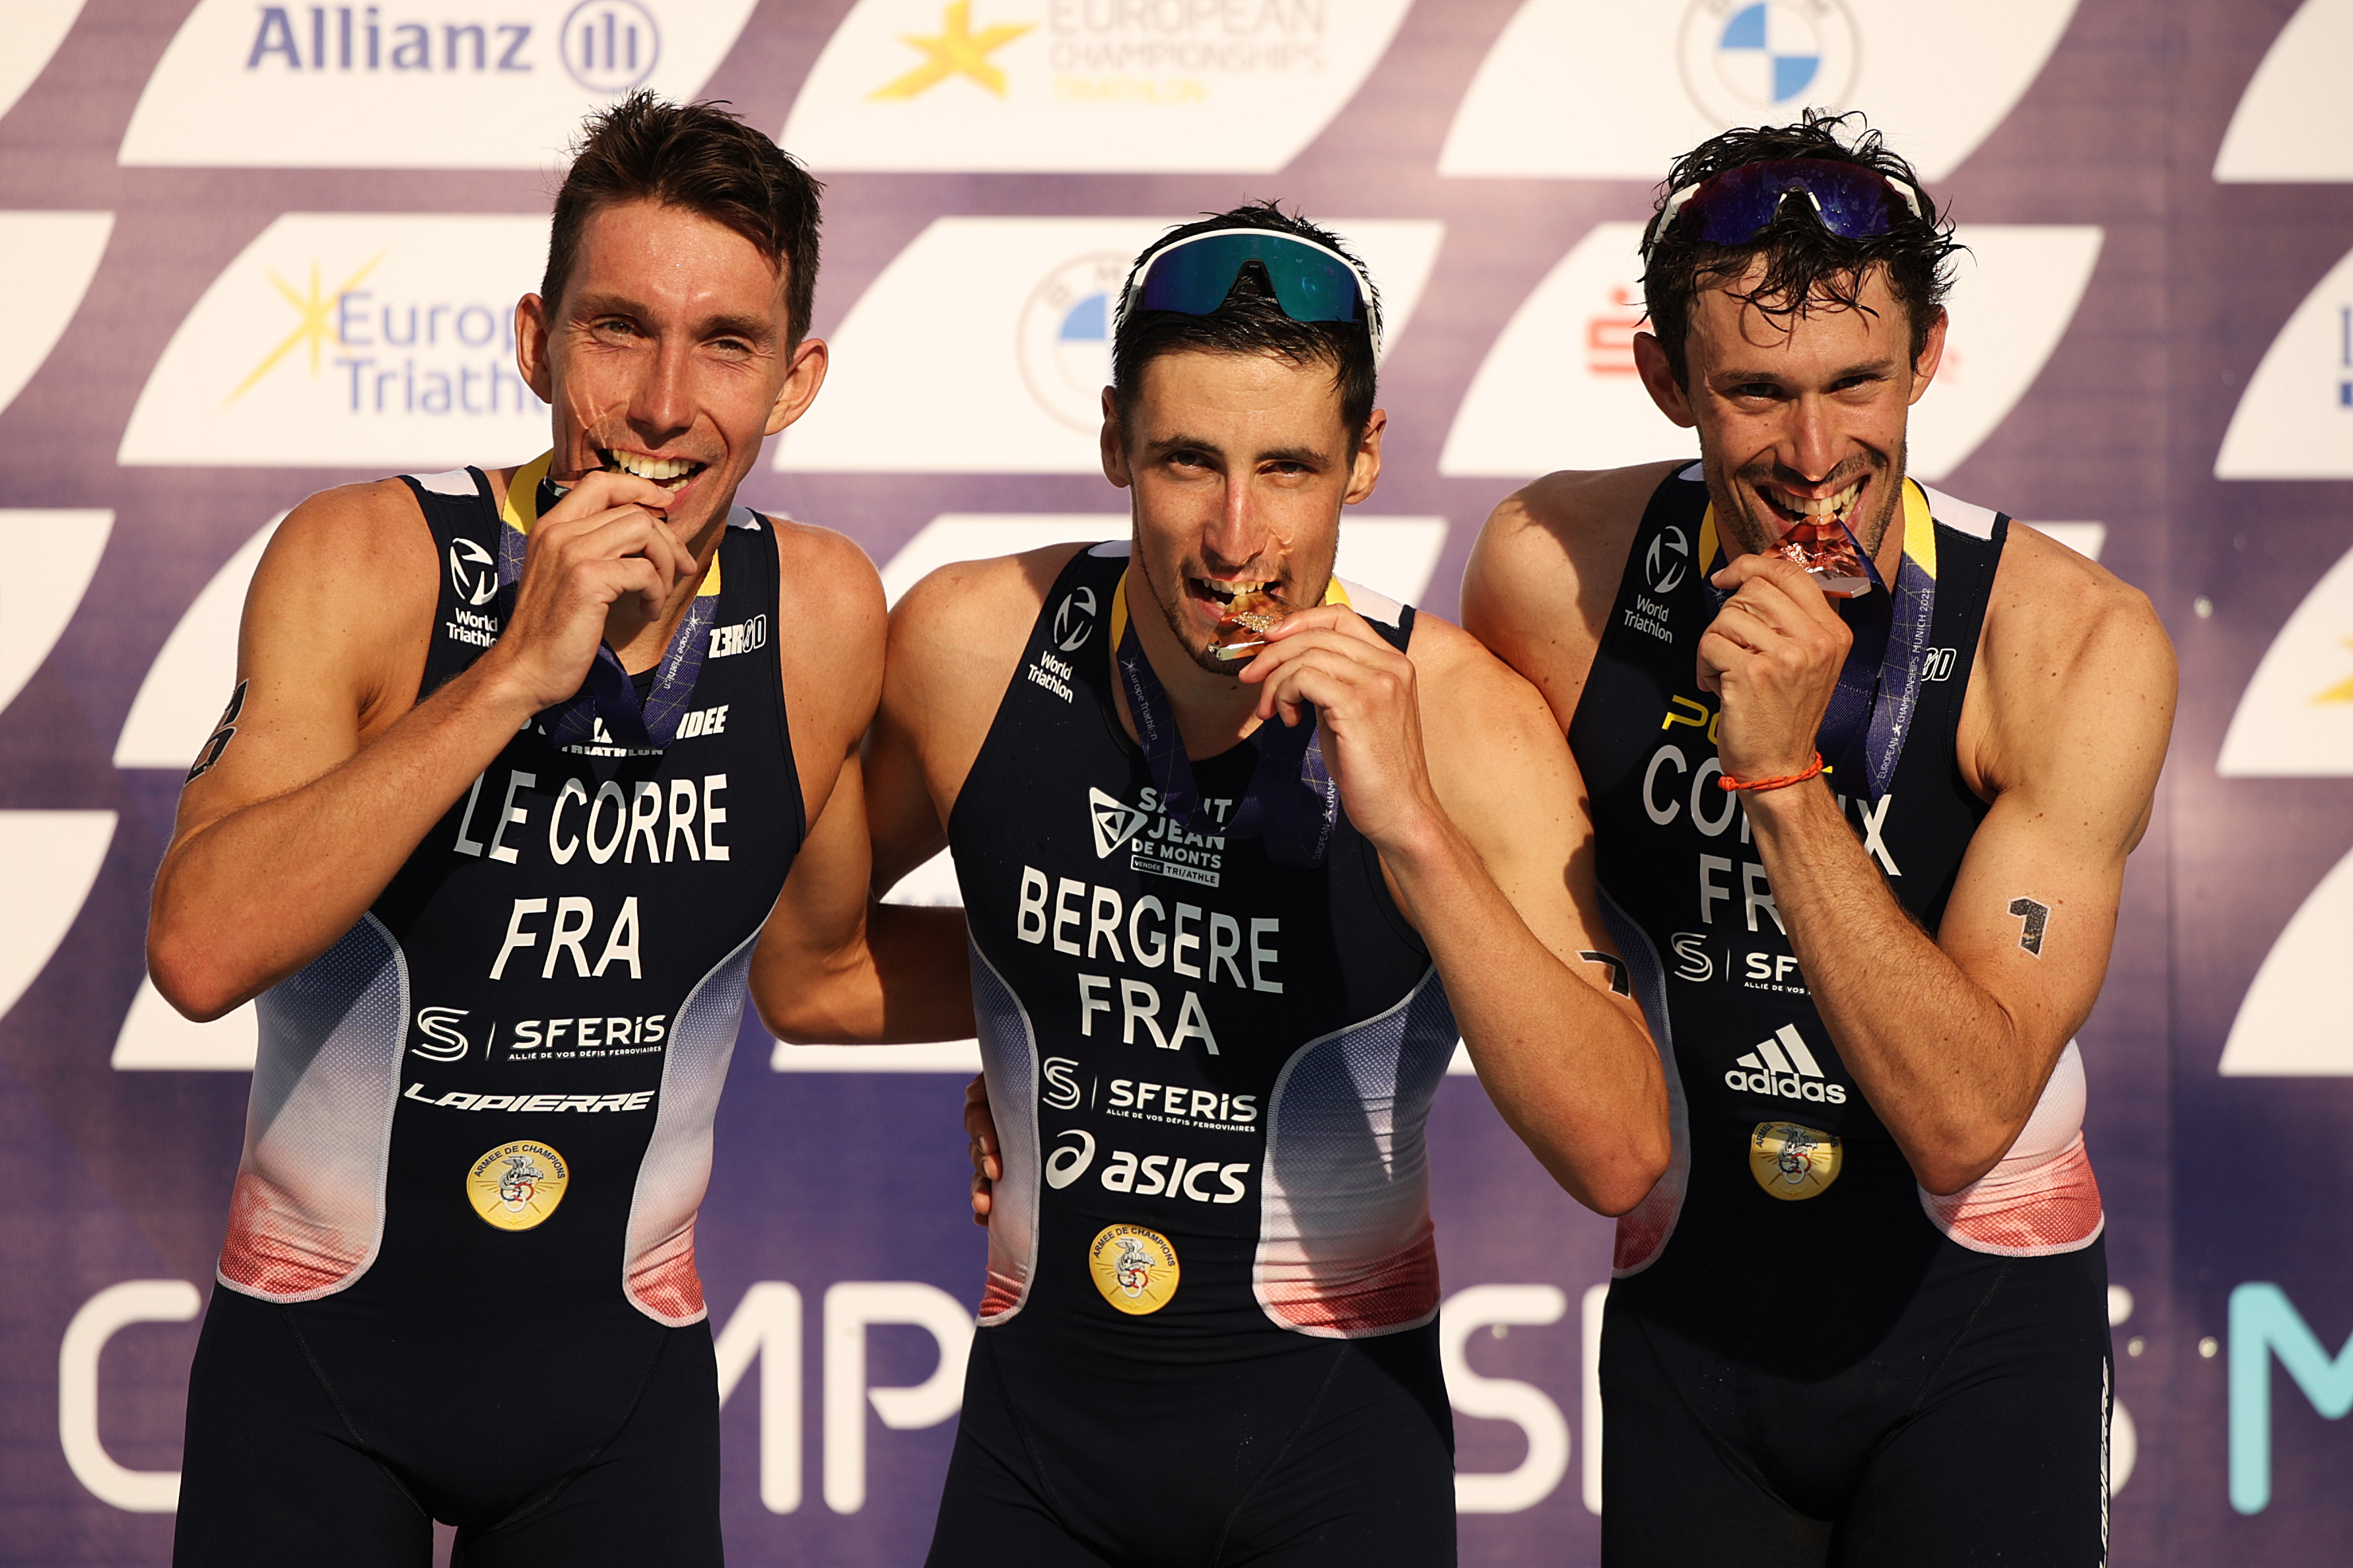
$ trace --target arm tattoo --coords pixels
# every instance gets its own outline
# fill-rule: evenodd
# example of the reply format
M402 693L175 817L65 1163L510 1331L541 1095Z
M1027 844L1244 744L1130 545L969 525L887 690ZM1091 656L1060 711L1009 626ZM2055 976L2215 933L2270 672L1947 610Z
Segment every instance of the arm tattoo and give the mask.
M249 685L248 679L237 684L214 731L202 747L183 784L192 783L216 764L237 731L237 724Z
M1616 955L1596 951L1581 951L1578 955L1584 962L1604 965L1609 972L1609 989L1614 995L1626 996L1631 994L1627 965Z
M2048 906L2029 897L2022 896L2012 899L2008 907L2008 912L2023 920L2020 946L2031 955L2040 957L2051 911Z

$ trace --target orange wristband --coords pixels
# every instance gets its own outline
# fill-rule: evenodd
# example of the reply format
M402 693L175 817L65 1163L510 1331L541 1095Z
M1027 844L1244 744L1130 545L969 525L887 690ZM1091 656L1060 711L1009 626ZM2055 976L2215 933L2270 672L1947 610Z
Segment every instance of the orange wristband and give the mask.
M1719 788L1725 791L1769 791L1798 784L1812 778L1823 772L1825 763L1818 751L1810 765L1800 772L1788 775L1754 781L1740 781L1728 774L1720 774L1716 782Z

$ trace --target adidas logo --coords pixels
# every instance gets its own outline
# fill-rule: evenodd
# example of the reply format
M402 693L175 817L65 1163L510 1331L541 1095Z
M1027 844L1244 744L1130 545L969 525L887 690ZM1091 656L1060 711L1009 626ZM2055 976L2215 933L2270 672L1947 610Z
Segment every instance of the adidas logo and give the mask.
M1844 1104L1848 1097L1844 1086L1828 1082L1810 1049L1806 1046L1794 1025L1784 1025L1771 1037L1758 1043L1753 1051L1740 1057L1724 1077L1727 1087L1736 1091L1833 1104Z
M1107 858L1142 827L1146 820L1146 814L1131 806L1097 788L1090 788L1090 816L1098 859Z

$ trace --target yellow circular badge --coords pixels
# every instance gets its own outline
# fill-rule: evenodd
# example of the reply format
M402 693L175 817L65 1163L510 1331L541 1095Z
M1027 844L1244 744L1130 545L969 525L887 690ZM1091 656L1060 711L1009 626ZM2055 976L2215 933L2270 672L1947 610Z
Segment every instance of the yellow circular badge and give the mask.
M1180 1271L1177 1256L1171 1243L1158 1232L1138 1226L1121 1224L1107 1226L1098 1233L1089 1248L1090 1268L1098 1289L1113 1308L1131 1315L1147 1315L1159 1310L1172 1299L1178 1286Z
M1788 1202L1811 1198L1828 1189L1839 1176L1842 1144L1836 1135L1788 1122L1758 1122L1752 1134L1748 1162L1757 1183L1770 1195Z
M560 1203L569 1181L568 1166L560 1154L543 1142L526 1140L501 1144L486 1153L470 1167L466 1184L468 1198L481 1219L498 1228L517 1232L533 1228L550 1217Z

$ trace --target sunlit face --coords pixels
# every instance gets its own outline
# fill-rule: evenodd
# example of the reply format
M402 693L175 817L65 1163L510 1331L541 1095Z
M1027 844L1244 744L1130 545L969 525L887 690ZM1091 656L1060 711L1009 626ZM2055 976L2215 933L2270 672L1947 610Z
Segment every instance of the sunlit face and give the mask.
M810 340L790 354L786 274L741 235L703 216L648 201L598 207L586 222L564 298L552 305L528 295L518 310L519 357L534 390L553 405L555 477L567 479L600 468L619 468L653 479L671 490L669 521L685 538L693 539L719 516L756 459L764 438L798 416L823 377L824 346Z
M1212 631L1234 595L1261 587L1303 607L1321 604L1335 558L1341 508L1370 494L1377 479L1384 414L1375 412L1361 444L1352 444L1329 363L1296 363L1278 356L1180 352L1150 360L1122 409L1105 393L1104 467L1113 483L1131 488L1134 546L1130 574L1141 577L1184 653L1206 670L1229 676L1236 667L1208 652Z
M1791 317L1769 317L1739 298L1763 272L1761 258L1745 279L1701 291L1692 301L1685 343L1686 382L1676 384L1654 338L1638 342L1638 361L1653 398L1677 424L1696 427L1711 499L1728 541L1749 552L1769 549L1791 522L1829 512L1842 517L1866 552L1875 555L1901 500L1908 408L1926 390L1941 356L1946 320L1939 310L1916 364L1911 357L1909 318L1877 268L1864 277L1859 310L1817 296L1810 310Z

